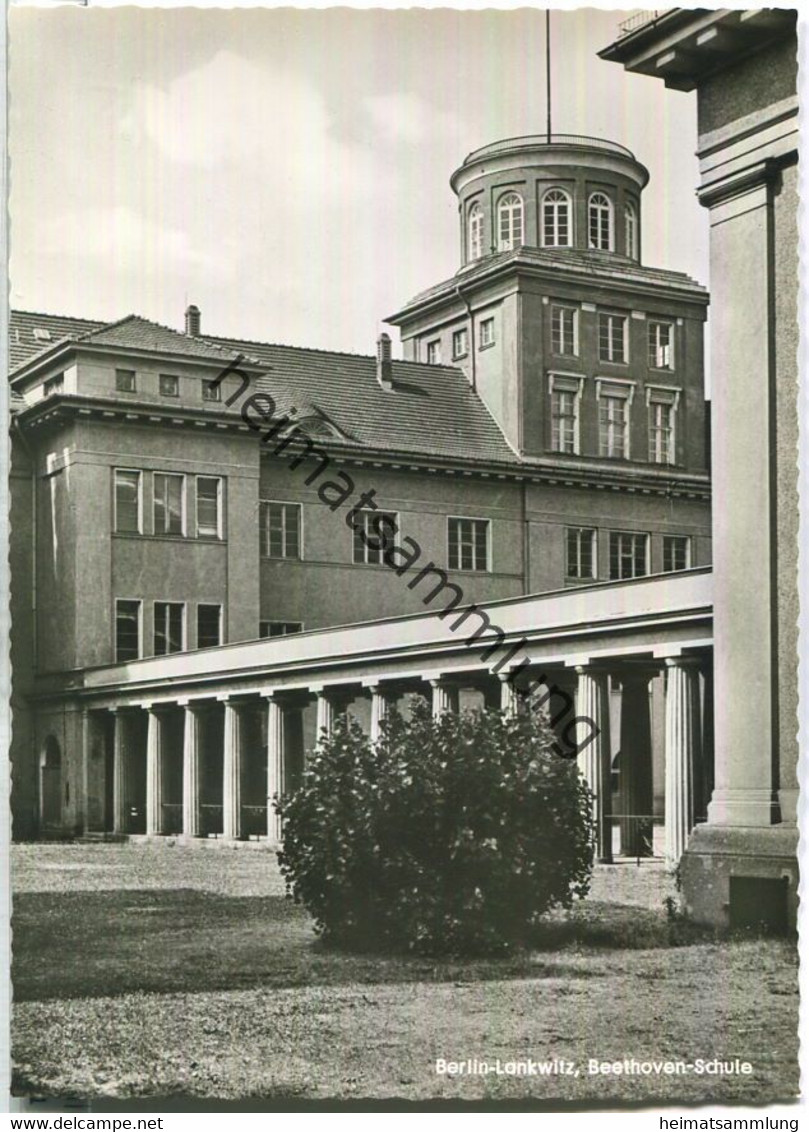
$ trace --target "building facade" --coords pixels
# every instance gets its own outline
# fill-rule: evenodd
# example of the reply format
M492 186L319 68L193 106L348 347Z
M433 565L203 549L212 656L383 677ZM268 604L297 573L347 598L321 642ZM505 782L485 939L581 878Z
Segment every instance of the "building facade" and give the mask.
M369 358L208 335L194 306L176 331L132 315L112 324L19 311L12 319L12 603L15 725L12 755L15 835L147 831L145 783L122 830L111 773L91 783L82 693L91 671L247 641L474 604L700 567L710 563L710 522L702 359L706 292L683 275L641 266L641 193L649 176L629 152L611 143L557 137L501 143L469 156L453 178L462 220L462 266L457 275L413 300L388 321L400 328L405 360L393 361L385 334ZM656 686L648 731L658 736L642 796L631 804L648 816L664 808L662 677L649 671L641 696ZM308 703L292 727L301 752L317 733L316 704ZM114 725L93 720L93 737L112 751ZM615 741L610 754L629 782L628 758ZM266 748L266 729L250 741Z
M697 90L700 175L698 197L709 213L712 299L712 358L714 525L714 662L716 690L715 752L716 782L705 823L697 826L682 863L684 891L691 911L700 919L727 924L755 903L776 921L786 913L794 921L797 898L798 692L797 687L798 455L798 192L797 12L789 10L673 10L633 27L601 55L635 72L662 78L673 90Z

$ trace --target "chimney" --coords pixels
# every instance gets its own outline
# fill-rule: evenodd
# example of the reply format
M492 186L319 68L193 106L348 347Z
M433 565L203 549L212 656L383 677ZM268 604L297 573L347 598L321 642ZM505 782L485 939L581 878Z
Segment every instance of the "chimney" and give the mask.
M384 332L377 339L377 380L382 389L386 391L393 391L393 386L391 352L391 340L388 334Z
M196 337L200 336L201 330L201 311L196 305L192 304L187 307L185 314L185 331L186 335Z

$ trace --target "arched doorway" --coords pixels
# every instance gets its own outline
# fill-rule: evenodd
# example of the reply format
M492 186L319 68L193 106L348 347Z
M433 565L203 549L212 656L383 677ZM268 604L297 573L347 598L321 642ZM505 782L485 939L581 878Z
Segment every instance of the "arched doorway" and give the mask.
M46 739L40 760L40 811L41 827L44 829L60 827L62 823L62 763L61 750L57 739L51 735Z

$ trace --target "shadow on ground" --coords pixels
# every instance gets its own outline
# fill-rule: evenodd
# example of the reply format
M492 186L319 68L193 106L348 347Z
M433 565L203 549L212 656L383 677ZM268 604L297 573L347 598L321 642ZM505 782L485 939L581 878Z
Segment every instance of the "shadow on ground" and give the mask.
M315 936L308 913L283 896L231 897L190 888L56 893L44 892L17 893L14 900L12 973L15 1001L96 997L136 992L187 992L271 987L464 981L518 978L599 978L604 974L602 965L583 966L576 961L579 950L646 949L707 942L710 934L666 918L665 912L600 901L583 901L570 913L552 915L540 926L531 950L505 959L433 960L417 957L346 953L327 948Z

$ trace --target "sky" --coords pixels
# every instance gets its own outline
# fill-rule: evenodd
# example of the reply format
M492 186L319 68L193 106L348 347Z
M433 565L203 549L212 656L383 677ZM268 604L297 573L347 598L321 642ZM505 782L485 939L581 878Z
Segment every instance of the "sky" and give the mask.
M201 307L203 333L371 354L384 321L419 291L453 275L460 265L457 203L448 179L470 150L495 140L545 131L545 12L536 9L482 10L95 8L91 6L10 9L9 139L11 304L16 308L112 320L134 313L180 329L188 302ZM670 91L659 80L625 74L620 66L598 60L596 52L614 40L623 12L581 8L551 14L553 131L601 136L628 146L652 173L643 197L643 262L685 272L708 284L707 213L696 203L696 95Z

